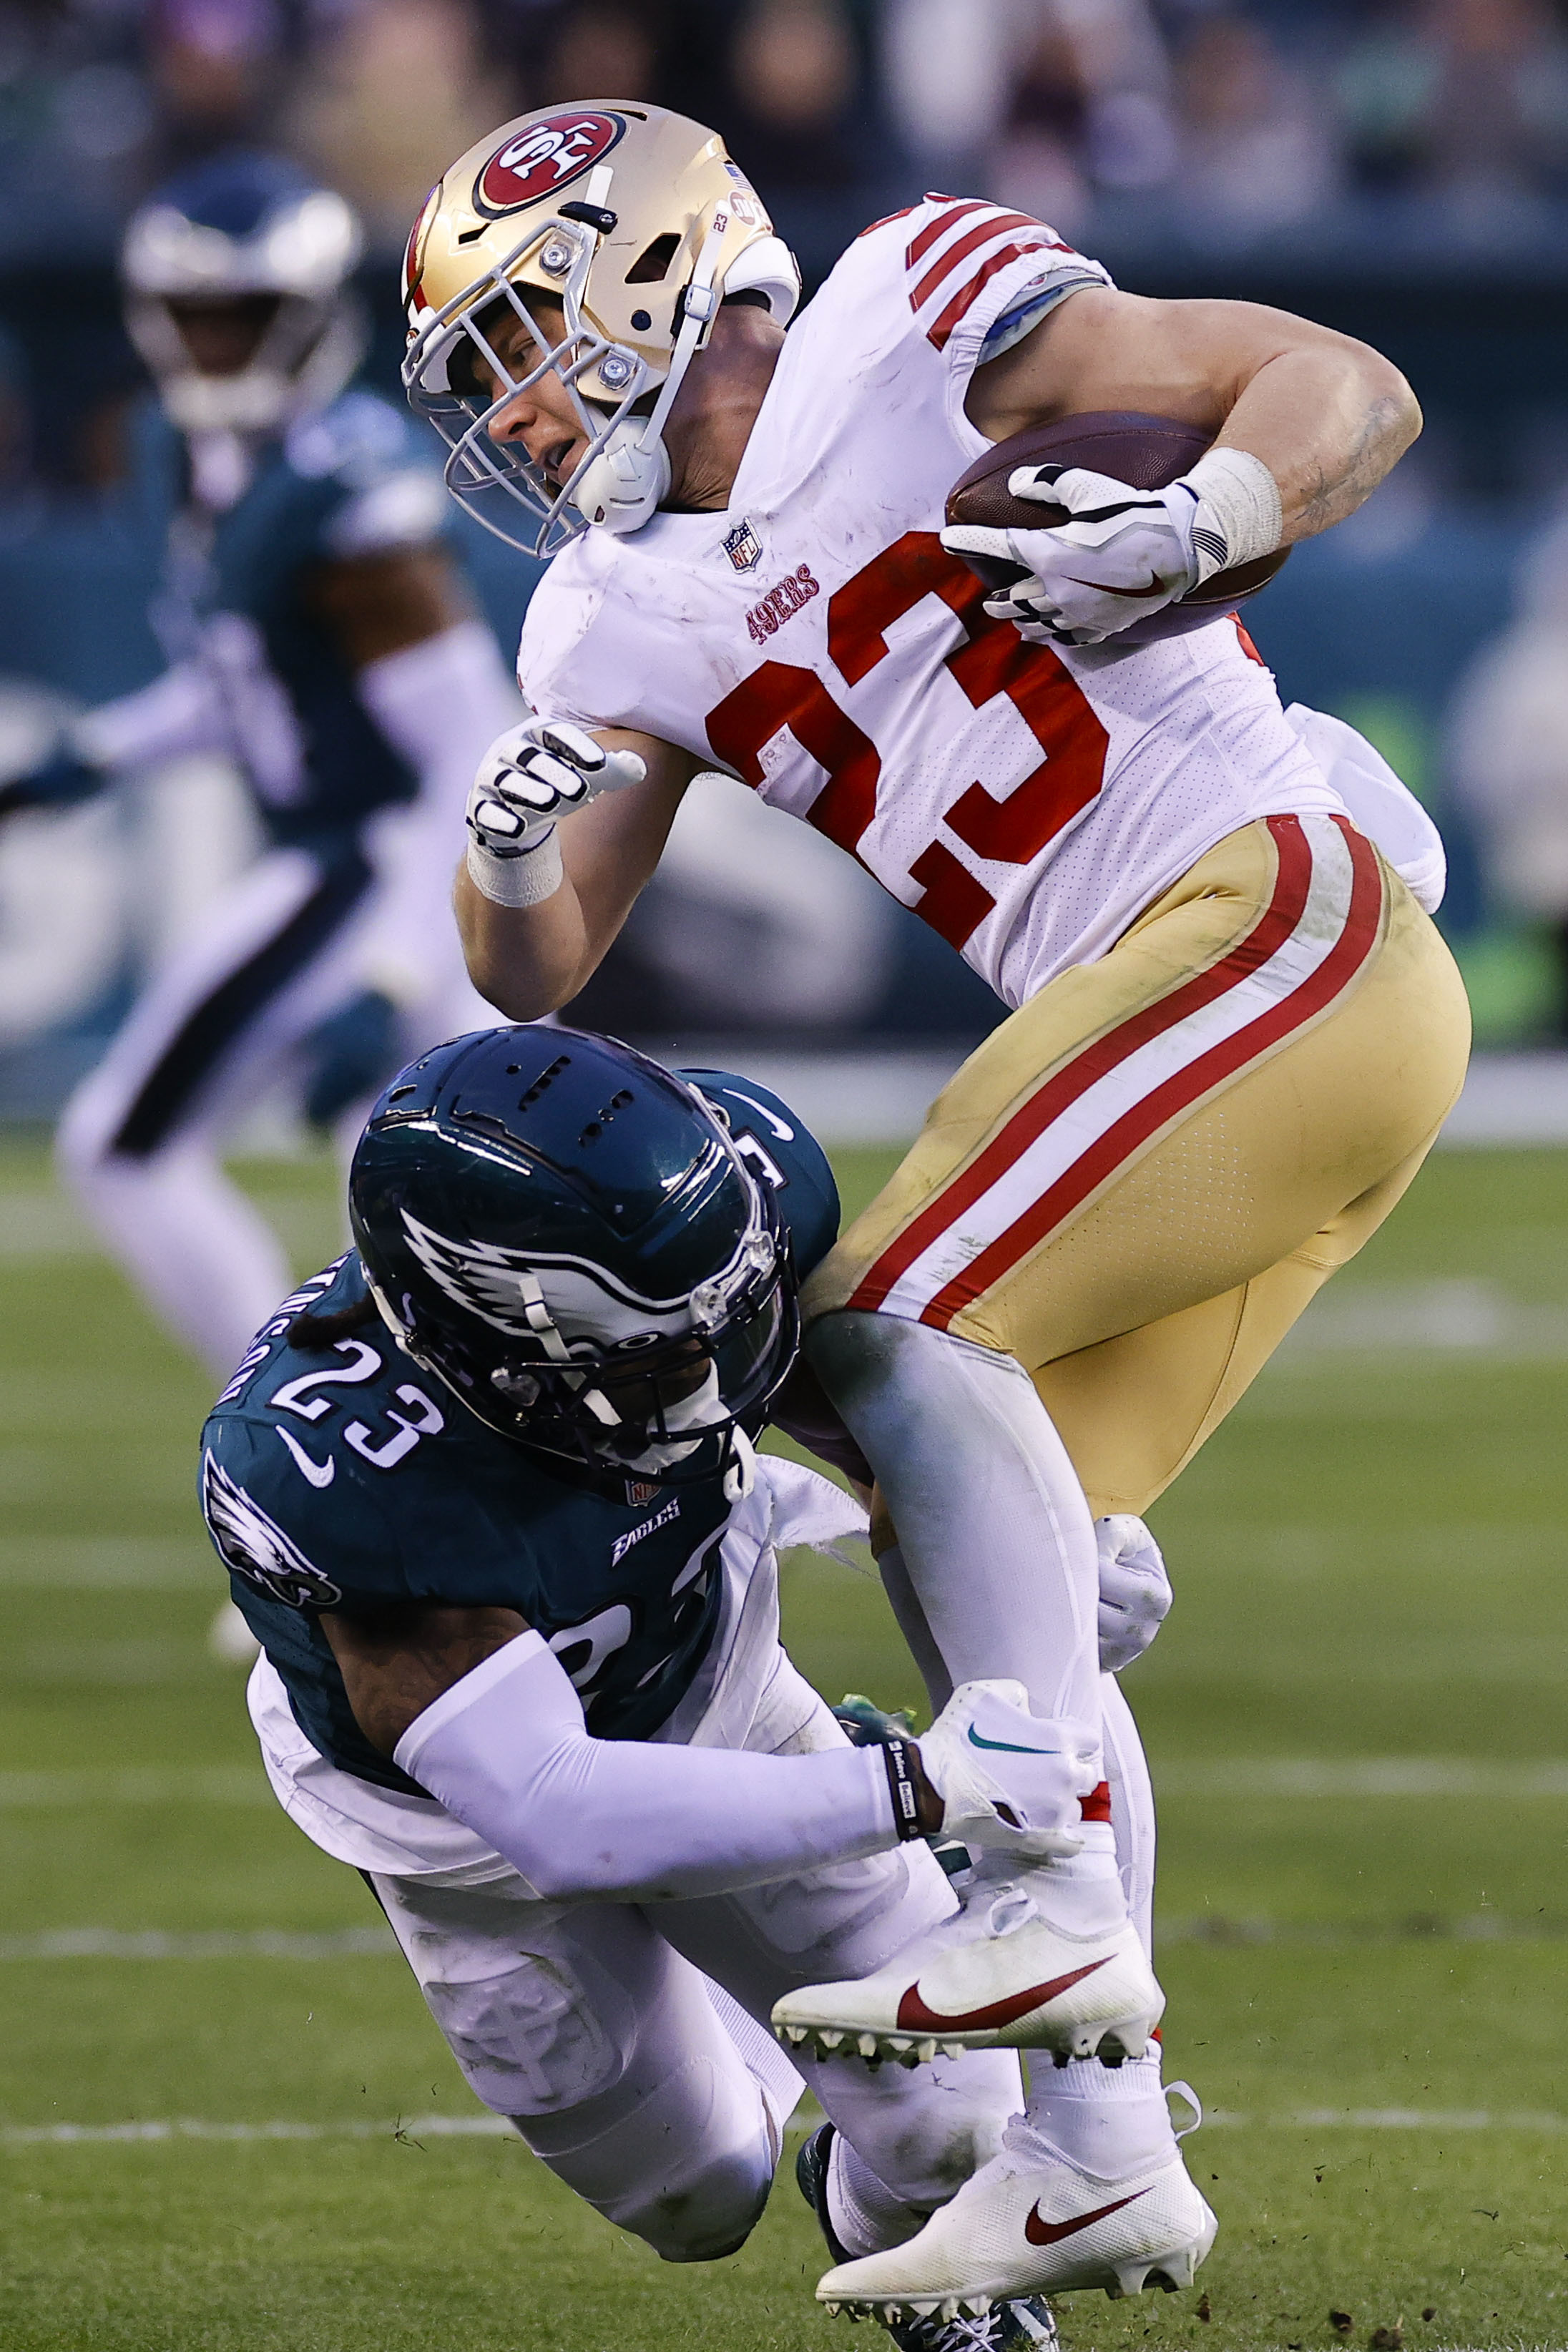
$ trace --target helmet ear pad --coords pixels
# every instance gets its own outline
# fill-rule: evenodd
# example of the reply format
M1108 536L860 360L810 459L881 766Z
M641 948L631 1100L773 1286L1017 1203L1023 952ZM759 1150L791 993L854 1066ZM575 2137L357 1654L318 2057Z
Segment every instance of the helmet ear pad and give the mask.
M752 290L762 294L773 319L780 326L787 325L798 307L803 288L798 264L784 240L773 235L753 241L740 252L725 272L721 285L725 299Z
M647 524L669 491L672 477L671 462L662 436L648 442L644 421L626 417L614 427L602 447L587 463L572 490L573 501L587 520L617 535L633 533Z

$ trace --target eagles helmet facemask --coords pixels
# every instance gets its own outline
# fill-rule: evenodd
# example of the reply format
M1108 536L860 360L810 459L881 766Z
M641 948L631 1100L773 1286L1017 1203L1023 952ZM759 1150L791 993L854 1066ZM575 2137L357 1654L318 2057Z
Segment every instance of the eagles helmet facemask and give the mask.
M756 1181L700 1094L655 1063L613 1040L529 1024L470 1034L437 1048L400 1074L378 1100L355 1152L350 1180L351 1223L377 1309L413 1358L442 1380L482 1422L564 1472L636 1475L660 1485L722 1475L733 1498L750 1484L752 1435L797 1351L800 1322L790 1249L769 1189Z
M517 118L476 144L444 174L416 218L406 251L403 290L409 340L403 377L409 399L449 444L446 481L459 503L499 536L531 554L549 555L592 522L619 532L638 530L656 511L671 481L662 429L690 360L707 341L720 304L743 292L762 301L783 325L800 299L800 273L756 194L712 131L656 106L593 100ZM588 445L566 483L558 487L521 445L492 440L489 427L520 394L553 373L568 389ZM498 325L521 322L526 362L509 364L496 345ZM541 324L542 294L561 323L556 340ZM519 507L534 517L531 530L520 524Z
M210 158L169 181L139 208L127 226L121 263L129 333L156 381L166 413L183 433L267 434L334 400L363 357L367 332L361 307L345 288L363 246L360 222L345 200L279 155L234 150ZM203 372L180 329L180 307L250 304L257 318L255 349L246 364L222 374Z

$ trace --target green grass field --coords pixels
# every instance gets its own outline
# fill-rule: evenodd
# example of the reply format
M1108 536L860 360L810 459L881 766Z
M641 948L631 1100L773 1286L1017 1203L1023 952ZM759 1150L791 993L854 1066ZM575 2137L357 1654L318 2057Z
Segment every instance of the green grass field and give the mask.
M1188 2152L1223 2225L1198 2297L1068 2298L1060 2316L1070 2347L1321 2347L1402 2326L1407 2347L1567 2345L1568 1742L1568 1160L1547 1153L1456 1153L1440 1159L1154 1517L1179 1598L1153 1654L1128 1676L1162 1793L1161 1956L1172 2072L1195 2082L1212 2118ZM207 1386L156 1333L54 1196L41 1150L0 1149L0 2348L247 2352L826 2352L850 2340L809 2301L822 2250L788 2179L742 2255L696 2273L668 2268L578 2207L514 2140L487 2133L356 1877L314 1851L270 1804L244 1717L239 1678L203 1646L220 1586L192 1503L193 1447ZM831 1698L848 1687L912 1703L917 1690L873 1580L812 1559L786 1570L786 1627L796 1658ZM306 1268L337 1247L331 1171L289 1165L247 1171ZM852 1206L887 1163L861 1153L841 1170Z

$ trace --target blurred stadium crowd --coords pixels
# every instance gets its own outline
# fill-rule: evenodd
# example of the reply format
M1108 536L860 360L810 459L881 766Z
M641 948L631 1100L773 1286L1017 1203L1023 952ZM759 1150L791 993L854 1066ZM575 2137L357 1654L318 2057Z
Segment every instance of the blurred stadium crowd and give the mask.
M239 142L282 148L343 190L366 221L374 379L393 388L400 340L393 261L430 180L483 130L521 109L592 96L645 97L715 122L765 195L812 282L861 226L931 184L984 193L1048 219L1140 291L1272 300L1368 337L1406 368L1428 412L1425 440L1360 518L1297 554L1253 623L1287 696L1336 710L1370 732L1444 823L1454 868L1445 921L1465 961L1483 1042L1568 1031L1568 10L1547 0L4 0L0 44L0 670L8 680L89 703L136 686L157 664L144 614L159 561L125 487L124 420L142 384L120 322L113 256L129 210L172 169ZM768 944L744 883L749 836L740 817L731 840L691 846L660 882L585 1012L605 1025L693 1031L980 1033L989 1001L937 941L802 847L798 922ZM174 853L182 779L128 818L79 817L78 914L59 916L45 828L0 843L0 1113L43 1114L112 1022L135 972L211 879ZM515 635L529 569L455 522L485 607L503 640ZM119 877L87 888L93 853Z
M1174 205L1195 237L1226 246L1353 201L1441 208L1456 234L1507 240L1551 226L1545 208L1568 195L1568 37L1548 0L12 0L0 16L0 190L9 216L47 253L101 239L136 194L175 165L234 139L281 143L336 179L384 239L395 243L430 179L451 155L507 113L587 95L643 97L722 122L736 155L769 190L863 205L908 169L963 176L1078 235L1107 207L1156 235Z

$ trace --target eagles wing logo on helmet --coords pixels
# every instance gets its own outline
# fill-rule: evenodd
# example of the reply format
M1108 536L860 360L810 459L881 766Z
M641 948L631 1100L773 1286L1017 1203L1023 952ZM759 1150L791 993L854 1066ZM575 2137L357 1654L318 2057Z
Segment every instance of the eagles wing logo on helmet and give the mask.
M494 218L536 203L578 178L619 142L626 125L616 116L591 110L549 116L531 123L522 133L509 140L493 153L477 177L474 194L476 209Z
M529 1307L539 1296L532 1263L521 1253L473 1239L459 1241L433 1231L404 1210L402 1220L412 1252L437 1286L457 1304L510 1336L536 1336L536 1320L530 1316Z
M280 1527L226 1473L208 1451L203 1465L203 1509L214 1542L226 1564L265 1595L292 1609L332 1606L342 1599L342 1590L310 1563Z

